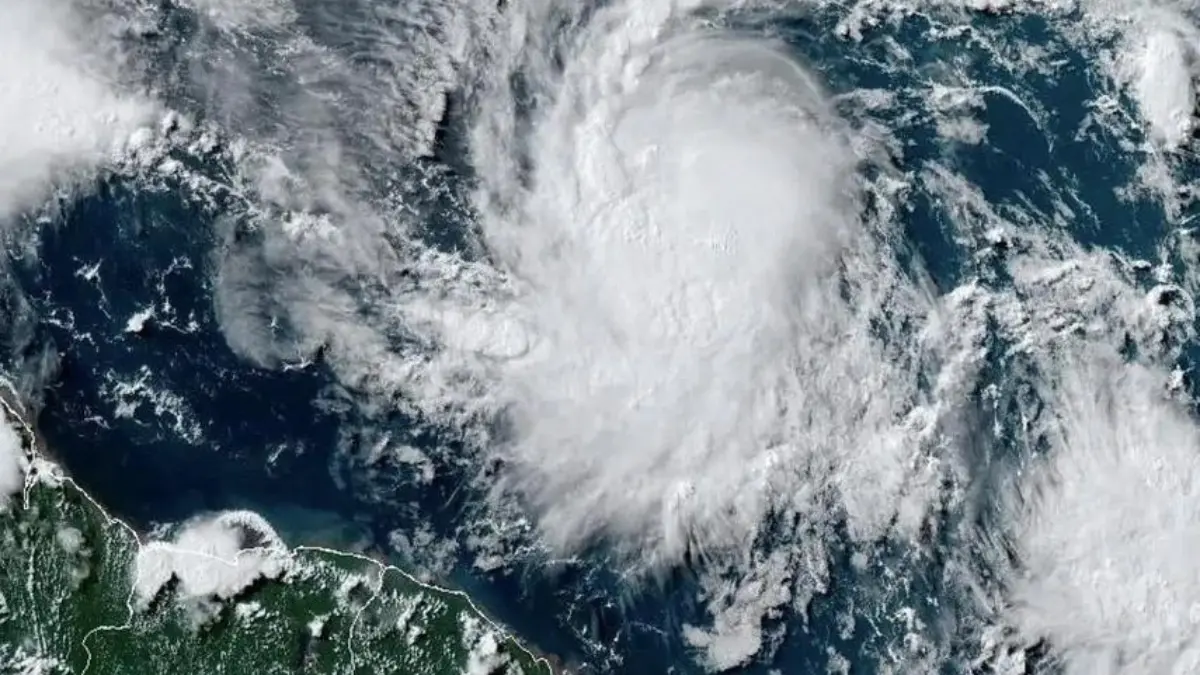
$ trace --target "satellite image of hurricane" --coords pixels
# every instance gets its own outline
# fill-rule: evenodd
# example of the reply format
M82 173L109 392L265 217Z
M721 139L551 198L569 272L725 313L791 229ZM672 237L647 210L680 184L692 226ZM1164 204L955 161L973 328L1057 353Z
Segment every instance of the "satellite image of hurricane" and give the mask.
M530 673L503 639L520 640L550 673L637 675L741 674L1186 675L1200 673L1200 347L1194 298L1200 291L1199 3L1173 0L0 0L0 399L0 602L0 673ZM279 598L306 598L324 583L355 621L303 608L303 655L276 668L217 666L272 656L266 642L231 640L216 662L180 659L268 617ZM468 598L454 628L414 609L371 624L389 575L328 584L290 548L362 555L411 581L415 606L440 607L429 588ZM33 578L60 556L76 561L56 603L129 614L76 630L42 612ZM439 635L464 649L447 671L422 657L377 662L361 636L366 625L396 627L413 650ZM113 573L117 522L136 547ZM118 602L88 600L105 583L121 589Z

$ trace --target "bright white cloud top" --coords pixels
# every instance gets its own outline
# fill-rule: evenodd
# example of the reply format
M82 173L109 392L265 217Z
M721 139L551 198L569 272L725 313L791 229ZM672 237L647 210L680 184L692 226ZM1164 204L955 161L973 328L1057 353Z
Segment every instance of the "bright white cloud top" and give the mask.
M1016 624L1033 639L1045 637L1064 658L1068 674L1119 673L1126 675L1191 672L1200 667L1200 582L1196 575L1194 555L1200 546L1200 428L1184 406L1170 395L1166 373L1138 365L1124 365L1112 354L1095 351L1065 365L1055 388L1057 426L1051 455L1033 465L1022 483L1014 515L1021 572L1013 581L1012 614Z
M705 601L717 628L692 627L686 638L714 668L742 664L769 639L762 624L767 611L789 605L800 612L827 581L825 545L841 522L856 543L919 536L957 466L951 422L975 375L979 317L945 305L925 284L920 261L897 250L905 176L895 169L887 135L842 118L815 73L771 39L717 26L703 16L728 4L652 1L591 8L564 2L513 3L487 33L486 75L462 112L474 193L468 256L421 244L419 227L359 199L359 185L327 199L322 174L310 180L280 159L246 161L250 172L267 167L265 198L280 207L307 201L284 199L274 187L310 188L309 201L334 205L327 215L288 210L240 241L228 237L216 285L217 308L231 348L262 366L305 361L317 350L342 382L464 439L463 447L439 448L439 460L472 467L491 498L484 520L529 533L551 555L575 555L598 545L641 581L689 561L704 571ZM413 110L406 101L390 101L388 110L424 129L443 109ZM472 540L480 560L500 560L503 534L482 533Z
M916 418L916 346L895 347L902 321L921 321L933 305L890 257L887 221L863 222L862 186L855 174L862 157L812 74L769 40L705 27L688 3L623 2L601 9L575 44L562 46L568 63L561 74L535 56L522 65L546 104L525 143L531 170L523 180L511 161L523 150L497 130L514 125L511 92L497 90L481 111L472 146L482 178L483 237L501 269L518 281L506 313L519 319L478 339L509 356L495 365L495 393L510 421L510 435L497 445L505 466L501 488L515 492L534 508L546 541L571 552L600 536L651 564L675 564L689 551L705 557L752 543L765 516L773 511L815 514L843 507L857 536L878 537L906 499L920 502L929 495L919 488L905 495L924 422ZM457 320L445 332L463 330Z
M769 513L798 515L807 527L844 512L855 537L870 541L894 527L916 532L943 472L935 430L952 406L940 400L970 379L970 367L941 375L939 364L959 347L959 337L933 328L939 303L921 286L922 270L899 264L893 183L884 147L838 118L817 77L771 40L714 27L699 15L722 4L623 1L591 12L573 3L535 2L512 5L483 87L469 111L469 154L478 183L474 198L486 260L469 262L441 251L378 246L393 225L356 213L345 222L299 215L264 225L262 250L233 250L223 261L217 304L232 348L267 366L324 345L330 365L348 382L384 393L401 392L425 418L464 429L488 467L499 460L499 481L484 477L501 505L515 497L534 516L544 544L571 553L603 540L639 568L661 571L685 558L742 555ZM362 297L346 292L347 280L366 285L375 308L363 313ZM521 97L542 101L526 120ZM919 392L922 377L940 382L936 392ZM504 73L518 73L526 89L518 92ZM583 27L578 33L560 31L566 17ZM286 269L287 285L262 275ZM287 324L273 329L265 318L283 314Z
M76 178L115 160L123 151L130 136L154 112L151 103L137 96L122 93L115 87L120 61L115 51L108 50L102 25L85 20L66 0L10 0L4 3L4 19L0 23L0 219L10 217L20 210L37 206L57 182Z
M28 462L22 440L7 418L6 414L0 412L0 509L4 508L8 503L12 499L22 491L28 469Z
M144 544L138 551L135 568L134 601L137 606L146 608L172 579L178 579L178 599L201 606L209 599L230 599L261 578L277 578L289 568L291 554L268 523L259 515L246 511L231 511L198 518L181 526L171 542L154 541Z

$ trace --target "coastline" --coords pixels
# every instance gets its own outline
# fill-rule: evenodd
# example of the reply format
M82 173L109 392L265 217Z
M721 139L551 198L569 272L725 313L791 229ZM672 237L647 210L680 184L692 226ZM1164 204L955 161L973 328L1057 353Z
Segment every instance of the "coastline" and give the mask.
M521 652L537 670L554 675L564 675L568 672L556 656L543 653L528 645L506 626L497 621L486 612L464 591L423 581L376 553L360 553L313 545L289 546L282 544L287 560L298 567L307 556L346 560L370 570L379 581L356 614L352 625L359 625L366 608L382 596L385 576L398 575L402 582L434 598L449 603L461 603L504 643ZM13 385L7 378L0 376L0 404L7 421L20 437L25 460L24 486L21 495L23 508L29 509L31 491L44 482L57 488L68 487L76 492L102 517L104 527L115 527L129 537L133 545L133 561L150 546L171 548L171 544L151 539L111 513L86 490L73 480L54 456L30 419L30 414ZM103 632L131 631L138 610L134 606L134 592L132 588L125 600L125 620L121 624L96 626L82 637L80 644L89 657L83 671L87 672L92 662L91 639ZM179 549L178 554L211 557L211 562L237 568L245 557L264 552L263 546L239 549L232 559L214 557L194 551ZM309 583L303 579L294 583Z

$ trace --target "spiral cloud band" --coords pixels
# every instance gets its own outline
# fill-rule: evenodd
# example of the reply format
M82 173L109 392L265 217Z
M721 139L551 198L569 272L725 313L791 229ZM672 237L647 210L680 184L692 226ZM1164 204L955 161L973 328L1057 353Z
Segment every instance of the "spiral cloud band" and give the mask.
M546 105L536 113L527 141L528 179L518 184L502 130L519 126L503 116L517 107L500 92L481 107L473 152L485 184L481 196L485 244L520 283L513 310L522 329L503 332L508 341L498 380L512 429L500 452L506 468L500 492L518 494L535 508L546 540L568 551L604 538L651 564L676 562L688 553L707 555L751 543L768 512L824 512L830 494L839 495L854 532L870 536L893 517L907 488L914 425L902 420L915 406L916 378L909 354L896 354L880 336L890 334L926 302L886 250L886 231L864 224L855 167L861 160L813 75L769 41L704 25L676 3L628 3L603 9L574 42L560 46L567 64L560 72L523 63L523 70Z
M615 2L601 7L542 0L507 6L503 20L479 30L485 53L463 56L476 74L460 109L472 182L468 256L421 242L389 213L341 194L329 216L303 213L231 242L222 260L217 302L228 344L252 361L272 367L318 349L342 382L412 411L414 417L461 432L465 447L438 450L449 463L476 468L493 510L535 525L539 540L558 553L573 554L599 543L641 571L663 571L687 559L728 562L767 538L763 528L786 523L784 536L845 524L850 537L869 542L893 531L918 532L944 476L939 428L965 372L941 373L951 341L938 327L939 300L923 285L921 269L895 249L901 184L885 143L843 116L818 79L782 43L732 24L731 5L707 2ZM331 173L320 171L307 182L321 186Z

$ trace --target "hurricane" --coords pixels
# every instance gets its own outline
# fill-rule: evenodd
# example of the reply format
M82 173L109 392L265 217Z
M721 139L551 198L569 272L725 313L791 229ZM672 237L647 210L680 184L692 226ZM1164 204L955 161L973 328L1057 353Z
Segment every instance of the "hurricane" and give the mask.
M1200 14L1187 3L748 0L416 0L52 0L12 0L0 28L0 214L8 254L0 268L1 364L66 471L140 532L174 533L140 559L149 599L175 575L202 621L255 585L290 573L274 557L298 541L354 548L466 593L489 614L576 673L1184 673L1199 664L1200 588L1193 579L1200 438L1195 395L1197 261L1195 95ZM253 530L270 546L215 576L191 564L204 557L236 558ZM0 475L0 510L31 469L11 452Z
M507 91L485 93L470 144L481 179L481 234L498 268L514 279L513 298L501 311L500 325L476 324L496 363L496 397L509 423L496 451L504 465L499 490L513 491L533 507L546 539L569 552L595 537L608 537L652 566L677 564L687 552L702 557L745 548L770 511L805 514L838 505L848 511L854 528L869 537L884 527L906 489L905 442L916 435L904 419L918 406L914 380L920 366L901 332L932 309L920 286L920 270L904 270L890 251L889 222L868 222L857 166L876 160L830 107L828 97L806 67L769 40L719 26L699 12L719 7L640 4L606 7L590 18L583 34L553 49L565 61L560 70L538 62L521 65L543 105L532 112L525 137L498 132L517 125L503 113L514 108ZM475 328L458 310L451 328ZM864 381L881 385L867 397L861 389Z

